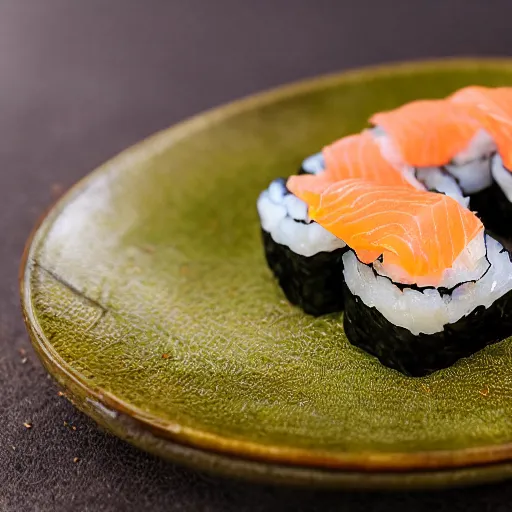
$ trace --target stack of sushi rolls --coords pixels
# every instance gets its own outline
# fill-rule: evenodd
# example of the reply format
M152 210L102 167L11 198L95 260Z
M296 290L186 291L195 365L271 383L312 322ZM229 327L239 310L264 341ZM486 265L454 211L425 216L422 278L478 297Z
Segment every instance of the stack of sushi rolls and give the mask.
M460 90L443 100L421 100L370 117L372 127L334 142L303 162L297 175L273 181L258 199L265 253L270 267L289 300L311 314L318 315L344 310L344 330L349 341L376 357L385 365L411 376L421 376L446 367L488 345L512 335L512 256L505 247L512 234L512 88L488 88L471 86Z
M497 240L485 233L481 221L471 212L446 195L376 184L359 180L346 180L327 185L321 189L310 181L295 177L288 180L288 187L298 196L307 200L311 217L345 242L349 248L343 257L344 272L344 322L345 334L351 343L378 357L383 363L408 375L420 376L450 365L460 358L471 354L489 344L512 334L512 263L509 254Z
M301 307L306 313L318 316L343 310L343 255L346 250L346 244L327 230L309 218L307 204L290 192L286 185L286 180L280 178L271 182L268 188L261 193L257 202L257 209L260 217L263 241L267 263L278 281L285 295L290 302ZM319 153L305 159L297 174L316 178L320 181L364 176L368 180L382 180L403 186L409 186L403 175L386 162L372 136L367 131L336 142ZM377 165L368 165L375 159L379 160ZM341 166L337 164L341 159L345 163Z

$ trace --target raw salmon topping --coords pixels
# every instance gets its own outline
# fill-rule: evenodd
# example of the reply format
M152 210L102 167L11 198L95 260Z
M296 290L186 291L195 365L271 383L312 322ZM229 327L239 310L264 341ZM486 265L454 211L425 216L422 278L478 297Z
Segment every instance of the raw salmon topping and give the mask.
M472 115L473 109L471 105L459 104L445 100L421 100L411 102L391 111L374 114L369 121L385 132L386 137L376 137L380 142L383 153L392 161L396 159L414 167L430 167L446 165L452 160L455 155L465 149L481 127L479 120ZM393 147L384 147L390 143Z
M512 171L512 88L507 87L491 88L479 86L471 86L461 89L453 94L449 99L452 104L474 107L473 114L479 121L483 129L487 131L494 140L505 166L508 170Z
M384 265L397 265L413 278L427 276L440 279L444 271L452 266L456 259L468 245L483 229L482 223L474 214L460 205L453 199L442 194L425 192L409 188L383 185L360 179L349 179L333 183L315 176L293 176L288 179L287 186L290 191L308 204L310 217L353 249L362 262L370 264L382 255Z
M345 137L325 147L322 151L325 163L325 170L323 177L332 181L337 181L350 178L361 178L383 184L412 187L401 171L395 167L384 158L376 141L369 131L363 131L362 133Z

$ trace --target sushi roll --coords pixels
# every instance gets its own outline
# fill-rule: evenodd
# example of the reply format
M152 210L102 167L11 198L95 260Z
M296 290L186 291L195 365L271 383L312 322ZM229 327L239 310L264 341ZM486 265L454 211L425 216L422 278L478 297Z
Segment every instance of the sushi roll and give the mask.
M269 266L286 296L290 302L301 307L305 312L316 316L343 310L343 265L342 258L347 245L308 217L306 204L291 193L283 179L277 179L259 196L257 207L260 218L265 256ZM413 187L404 176L383 158L377 145L369 133L364 132L337 141L319 153L304 160L299 173L300 178L309 181L316 186L353 176L400 186Z
M373 132L386 159L398 166L409 166L414 168L417 179L429 190L441 192L451 196L464 206L470 204L467 198L491 185L491 158L497 148L492 137L484 128L474 112L474 107L445 100L419 100L407 104L394 110L373 115L369 121L375 126ZM431 185L433 181L444 186L440 189ZM430 176L433 172L436 176Z
M495 150L502 156L505 167L512 170L512 146L510 142L512 138L512 87L507 87L489 88L478 86L471 86L459 90L449 98L450 103L467 109L471 116L478 120L482 130L487 134L487 138L492 141Z
M454 103L473 107L475 116L495 143L497 153L493 155L490 170L490 177L486 188L480 189L472 198L472 208L476 210L487 228L498 235L510 239L512 235L512 129L512 87L489 88L478 86L470 86L460 90L451 96L450 101Z
M385 365L411 376L421 376L451 365L460 358L468 356L491 343L499 341L512 334L512 264L510 255L497 240L484 232L482 222L471 212L446 195L383 185L357 180L346 180L321 187L312 185L311 180L296 178L289 181L289 188L308 204L310 217L329 231L346 242L349 248L343 256L344 290L344 322L345 334L351 343L375 356Z
M344 327L346 336L352 344L375 356L385 365L410 376L423 376L443 368L449 367L462 357L467 357L492 343L500 341L512 334L512 265L510 253L496 240L489 235L485 235L486 254L481 259L487 263L486 270L474 274L473 278L459 277L460 282L448 288L444 286L419 287L394 281L379 274L374 265L361 263L353 252L349 252L344 259L345 288L344 293L345 304Z
M346 248L346 244L317 223L310 220L307 213L307 205L288 191L285 179L276 179L260 195L257 202L257 208L261 222L261 229L265 255L268 264L288 300L293 304L300 306L306 313L317 316L343 310L343 267L342 258Z

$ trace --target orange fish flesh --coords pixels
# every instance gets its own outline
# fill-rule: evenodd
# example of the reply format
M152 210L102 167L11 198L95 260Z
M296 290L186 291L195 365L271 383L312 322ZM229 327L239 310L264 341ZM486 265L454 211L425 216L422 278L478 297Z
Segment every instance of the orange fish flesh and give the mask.
M409 188L383 185L360 179L350 179L333 183L313 176L293 176L288 179L287 186L290 191L308 204L310 218L346 243L363 263L370 264L382 255L382 264L398 266L416 282L416 278L427 277L440 280L444 271L452 266L456 259L473 239L483 231L483 225L474 214L446 195L421 191Z
M331 181L337 181L352 178L360 178L384 184L400 186L412 187L411 183L407 180L403 173L383 157L379 146L370 132L366 130L361 133L345 137L325 147L322 152L325 163L325 170L322 177Z
M458 91L449 98L450 102L457 105L467 106L471 106L475 108L472 114L478 119L482 126L494 140L506 168L512 172L512 88L506 87L491 88L480 86L469 86Z
M418 100L404 105L396 109L375 114L370 118L370 122L384 130L387 137L379 138L384 154L396 153L396 157L405 163L414 167L433 167L447 165L460 152L466 148L481 127L480 121L471 115L473 109L469 105L459 104L445 100ZM384 144L392 144L392 149L386 148Z

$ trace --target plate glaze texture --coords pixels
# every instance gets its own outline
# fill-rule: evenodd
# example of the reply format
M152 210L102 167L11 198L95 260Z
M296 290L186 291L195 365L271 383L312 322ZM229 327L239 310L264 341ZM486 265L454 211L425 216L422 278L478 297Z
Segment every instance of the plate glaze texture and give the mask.
M344 335L340 315L313 318L287 303L265 264L255 201L271 179L295 173L302 159L336 138L363 129L370 114L417 98L441 97L467 84L512 85L512 62L506 61L465 60L398 65L340 74L288 86L208 112L156 135L115 157L73 188L45 217L28 244L22 269L21 288L24 316L36 350L47 368L75 404L116 435L156 454L203 469L258 480L333 487L393 488L446 486L501 479L512 474L512 341L502 341L425 378L408 378L381 365L376 359L350 345Z

